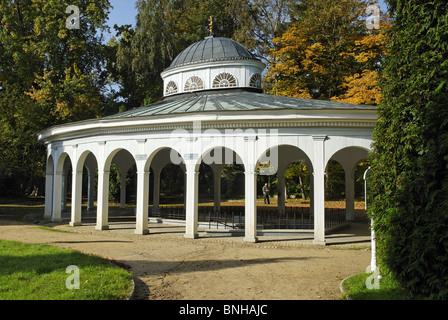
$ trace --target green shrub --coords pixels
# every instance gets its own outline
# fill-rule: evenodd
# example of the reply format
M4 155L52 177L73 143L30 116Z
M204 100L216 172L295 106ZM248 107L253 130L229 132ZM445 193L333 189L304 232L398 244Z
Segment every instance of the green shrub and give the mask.
M374 226L378 242L378 253L381 270L389 270L402 286L412 293L435 299L448 299L448 293L448 82L448 3L441 1L390 1L389 3L395 16L394 24L388 35L389 39L388 55L385 62L381 83L382 99L379 109L379 118L374 134L374 152L371 156L371 214L374 218Z

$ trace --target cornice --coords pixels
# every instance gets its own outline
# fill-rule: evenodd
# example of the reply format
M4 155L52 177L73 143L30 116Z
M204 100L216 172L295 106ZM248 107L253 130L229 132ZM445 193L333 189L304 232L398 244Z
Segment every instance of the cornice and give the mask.
M47 134L41 133L39 137L40 142L47 143L55 141L86 138L95 136L148 133L164 132L178 130L197 130L197 122L200 122L200 126L201 130L206 130L215 129L219 130L242 129L274 129L297 128L345 128L349 129L362 128L373 129L376 123L376 119L283 119L277 120L273 119L243 120L235 120L229 121L201 119L196 122L192 120L173 123L150 123L133 125L132 123L124 124L120 121L114 126L101 127L101 119L98 119L99 124L95 126L84 124L73 127L73 130L62 130L65 128L60 128L50 131Z

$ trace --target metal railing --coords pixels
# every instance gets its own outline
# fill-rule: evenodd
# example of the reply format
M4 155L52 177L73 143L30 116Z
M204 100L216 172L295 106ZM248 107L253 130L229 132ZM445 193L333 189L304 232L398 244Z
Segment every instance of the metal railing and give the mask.
M314 220L311 214L309 207L285 207L285 212L279 212L276 207L257 207L257 229L314 229ZM240 229L244 229L245 221L245 206L222 206L216 211L213 206L198 206L198 221L209 228ZM185 210L183 206L162 206L158 208L150 208L150 216L156 218L179 220L186 220ZM331 208L325 208L325 229L346 223L346 216L345 209Z

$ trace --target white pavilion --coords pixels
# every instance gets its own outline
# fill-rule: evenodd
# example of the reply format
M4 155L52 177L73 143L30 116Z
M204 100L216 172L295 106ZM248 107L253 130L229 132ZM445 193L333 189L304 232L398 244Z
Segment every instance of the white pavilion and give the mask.
M304 161L311 174L311 204L314 244L325 244L325 168L330 160L335 160L344 167L346 183L346 220L350 221L354 213L354 172L359 162L365 160L371 148L373 130L377 119L376 107L308 99L290 98L264 94L261 89L261 75L265 65L244 47L235 41L225 38L210 36L184 49L161 75L164 82L164 99L159 102L106 117L54 126L38 133L38 140L47 147L45 218L60 222L67 188L71 188L71 212L70 225L74 227L81 225L82 207L81 203L83 172L85 167L89 175L88 208L93 208L95 184L93 174L97 172L96 200L96 230L106 230L109 226L109 177L112 162L123 172L136 165L137 179L135 218L135 234L150 234L149 215L149 192L154 195L153 208L159 207L159 183L161 170L169 163L179 165L185 174L185 238L198 238L198 176L200 163L205 163L213 169L215 209L220 207L220 174L225 164L236 163L244 166L245 177L244 182L245 197L244 210L244 241L257 242L257 191L257 174L277 173L279 190L284 189L286 168L293 161ZM278 194L278 211L283 212L285 205L284 193ZM70 165L72 169L71 186L67 182L67 169ZM258 170L260 162L270 166L263 171ZM154 183L150 186L149 178L152 170ZM122 181L122 189L127 185Z

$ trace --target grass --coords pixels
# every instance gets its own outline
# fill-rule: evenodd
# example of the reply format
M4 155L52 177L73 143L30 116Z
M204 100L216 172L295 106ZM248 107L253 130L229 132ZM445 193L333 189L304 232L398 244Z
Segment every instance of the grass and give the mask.
M367 278L374 275L371 273L360 273L349 278L344 281L343 285L346 295L350 297L353 300L406 300L410 299L410 295L389 275L382 275L378 283L380 288L376 289L374 288L368 289L366 283ZM374 285L373 278L370 278L368 282Z
M0 240L0 300L113 300L126 299L132 290L132 274L99 257L88 255L72 250L63 249L47 245L37 244L29 244L13 241ZM72 265L79 267L79 289L67 289L66 282L69 277L69 284L74 284L73 272L66 273L66 268Z

